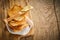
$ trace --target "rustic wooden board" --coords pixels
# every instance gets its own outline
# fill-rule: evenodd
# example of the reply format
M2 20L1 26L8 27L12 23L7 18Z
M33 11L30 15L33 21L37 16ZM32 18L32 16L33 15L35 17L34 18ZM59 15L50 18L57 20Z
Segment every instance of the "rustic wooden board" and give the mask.
M37 40L58 40L58 32L59 34L57 24L55 13L54 9L55 11L54 7L53 0L31 0L30 2L31 6L32 4L34 8L32 11L34 12L32 12L33 18L32 18L35 24L34 26L35 30L35 32L34 39Z
M55 6L56 10L55 8L57 20L58 24L59 36L59 40L60 40L60 0L55 0Z
M55 11L54 6L54 2L53 4L54 0L29 0L29 2L34 8L31 13L32 13L32 17L33 15L32 19L34 22L34 29L35 29L34 33L35 31L34 36L34 40L58 40L59 34L59 32L57 22L57 18L58 18L58 22L59 22L58 24L60 25L60 4L59 5L60 2L57 0L55 2L55 7L57 12L56 12ZM18 40L21 38L15 35L10 34L5 27L5 25L2 20L3 18L4 20L4 13L6 12L5 9L7 10L13 6L15 4L19 4L20 6L21 2L20 0L0 0L0 38L4 40ZM33 40L33 36L29 36L31 37L22 37L21 40ZM55 12L56 14L57 13L57 16L59 17L56 18Z

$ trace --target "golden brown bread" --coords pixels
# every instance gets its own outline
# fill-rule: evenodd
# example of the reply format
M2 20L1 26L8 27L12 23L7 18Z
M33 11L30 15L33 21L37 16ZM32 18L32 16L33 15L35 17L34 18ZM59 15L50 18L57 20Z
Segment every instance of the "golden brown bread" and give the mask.
M10 28L15 32L20 31L27 27L28 26L29 26L27 23L22 25L16 26L11 26Z
M30 6L27 6L23 8L21 6L15 5L10 9L8 10L8 14L9 18L6 20L11 21L13 19L18 20L16 21L20 21L20 17L22 19L23 19L25 15L26 17L30 8ZM21 17L22 15L22 18Z
M21 14L21 16L15 17L14 20L19 21L20 21L25 18L25 16L29 15L28 14L28 12L24 12L26 13Z
M20 21L11 21L10 20L9 25L14 26L22 25L28 22L24 21L26 20L24 19Z
M22 13L20 16L20 13L18 13L8 18L7 20L10 21L13 19L17 21L21 21L24 17L25 19L25 16L28 16L28 11L24 12L26 13Z
M23 12L19 12L23 9L21 6L15 5L10 9L8 11L8 16L10 16L6 19L9 20L8 23L10 28L15 32L20 31L27 27L28 25L28 24L25 19L25 16L28 16L29 12L28 14L29 11L26 11L24 12L22 11ZM26 9L25 7L24 11L25 10ZM27 10L28 10L28 9L27 8ZM15 16L14 17L14 15L15 15ZM12 20L11 21L11 19L12 19Z
M17 5L15 5L10 9L8 11L8 16L10 16L10 17L16 14L20 11L21 11L22 7Z
M13 18L15 21L20 21L26 18L24 17L26 16L21 16Z

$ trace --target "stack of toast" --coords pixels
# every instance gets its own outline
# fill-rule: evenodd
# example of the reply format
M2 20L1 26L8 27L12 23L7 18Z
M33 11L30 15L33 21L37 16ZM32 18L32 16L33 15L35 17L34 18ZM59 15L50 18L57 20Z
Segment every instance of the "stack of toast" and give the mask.
M29 25L26 20L26 17L24 16L28 16L29 12L28 14L29 9L27 7L23 8L19 5L15 5L10 9L8 10L8 14L6 15L8 15L7 19L4 20L9 22L8 23L8 24L11 29L15 32L20 31L27 27L28 25L29 27ZM23 11L24 10L26 11Z

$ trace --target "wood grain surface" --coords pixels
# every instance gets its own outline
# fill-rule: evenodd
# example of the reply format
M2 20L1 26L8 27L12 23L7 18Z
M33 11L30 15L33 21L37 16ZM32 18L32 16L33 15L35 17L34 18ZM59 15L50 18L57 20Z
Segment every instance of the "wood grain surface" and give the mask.
M60 39L60 1L58 0L29 0L29 2L34 8L35 9L31 10L32 15L32 19L34 23L34 27L35 31L34 32L34 36L29 36L25 37L27 36L21 38L21 40L33 40L34 37L34 40L60 40L59 37ZM15 35L13 35L8 32L4 23L3 20L5 16L4 15L9 8L10 8L15 4L17 4L19 5L26 3L21 1L22 0L0 0L0 40L20 40L20 37ZM23 1L24 1L25 0L23 0ZM24 5L22 5L22 6L23 6Z
M59 20L60 19L59 15L60 13L60 9L59 11L57 10L59 13L57 18L56 14L57 16L57 12L55 12L56 10L56 5L57 7L59 9L57 5L59 5L59 4L60 0L58 3L57 1L59 0L31 0L31 2L30 2L34 7L33 11L32 9L33 13L32 11L33 18L32 18L35 24L34 29L35 27L35 32L34 39L37 40L59 40L60 36L59 35L59 30L60 26L58 27L58 23L60 25L58 22L57 24L57 21L60 22L57 20L59 16ZM58 4L56 4L56 3L57 3ZM59 7L60 7L60 6L59 6Z

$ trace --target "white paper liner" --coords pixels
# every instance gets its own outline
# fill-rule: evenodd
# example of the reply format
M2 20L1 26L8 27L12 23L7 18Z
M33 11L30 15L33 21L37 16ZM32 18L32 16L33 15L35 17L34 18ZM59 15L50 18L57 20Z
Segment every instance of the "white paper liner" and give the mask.
M33 25L33 22L26 16L27 23L30 25L28 26L21 31L16 32L12 32L14 31L10 29L8 25L9 24L6 24L8 31L12 34L23 35L24 35L28 34Z

